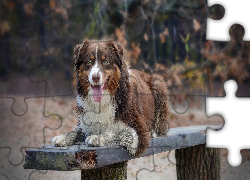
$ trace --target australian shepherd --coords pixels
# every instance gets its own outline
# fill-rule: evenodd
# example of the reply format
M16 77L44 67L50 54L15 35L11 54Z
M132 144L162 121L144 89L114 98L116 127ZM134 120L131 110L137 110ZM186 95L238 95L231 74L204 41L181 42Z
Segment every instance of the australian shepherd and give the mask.
M123 48L121 44L113 41L102 42L85 40L82 44L77 44L74 48L74 58L76 78L77 107L76 111L79 119L79 123L75 130L67 134L57 136L52 139L52 143L56 146L68 146L84 142L90 146L104 146L117 145L125 147L131 155L141 155L150 144L150 138L159 136L166 135L168 128L168 123L170 116L169 108L168 91L165 81L160 75L149 75L143 72L131 69L127 62L123 60Z

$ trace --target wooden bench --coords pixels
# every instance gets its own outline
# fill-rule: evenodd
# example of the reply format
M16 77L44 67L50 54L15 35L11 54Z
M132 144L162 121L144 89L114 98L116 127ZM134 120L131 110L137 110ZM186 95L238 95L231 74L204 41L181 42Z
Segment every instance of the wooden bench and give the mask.
M81 180L94 179L127 179L127 161L138 157L131 156L122 148L117 146L107 147L89 147L83 144L67 147L55 147L52 145L44 146L43 148L26 150L24 169L50 170L65 171L81 170ZM170 128L167 137L159 137L151 140L151 144L147 151L140 156L141 157L168 151L175 150L177 177L177 179L220 179L220 149L206 148L205 146L206 138L205 133L207 126L192 126L188 127ZM222 126L208 126L218 131Z

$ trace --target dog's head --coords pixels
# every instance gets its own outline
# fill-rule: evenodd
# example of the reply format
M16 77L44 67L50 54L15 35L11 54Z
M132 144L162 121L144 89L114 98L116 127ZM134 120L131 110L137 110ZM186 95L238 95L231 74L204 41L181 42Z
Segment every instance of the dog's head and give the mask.
M86 40L81 44L77 44L74 49L75 68L76 72L77 84L77 93L84 98L88 95L89 90L93 90L93 96L95 102L101 102L103 96L104 90L108 90L111 95L120 96L121 92L118 91L128 86L128 74L126 65L122 59L123 55L123 49L121 44L112 41L100 42L93 42Z

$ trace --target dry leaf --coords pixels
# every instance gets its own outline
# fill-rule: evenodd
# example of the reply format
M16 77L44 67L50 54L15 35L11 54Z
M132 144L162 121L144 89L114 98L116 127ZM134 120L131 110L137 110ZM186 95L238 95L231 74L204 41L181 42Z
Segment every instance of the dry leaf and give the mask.
M193 26L195 30L196 31L200 30L201 26L199 22L195 19L193 19Z

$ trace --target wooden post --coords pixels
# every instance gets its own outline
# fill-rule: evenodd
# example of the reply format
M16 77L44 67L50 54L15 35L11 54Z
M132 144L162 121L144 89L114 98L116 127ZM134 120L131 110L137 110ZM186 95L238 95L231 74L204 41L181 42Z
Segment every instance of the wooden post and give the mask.
M206 144L201 144L203 145L199 145L181 149L177 149L175 152L176 161L176 165L177 179L180 180L190 179L215 180L219 180L220 178L221 163L220 158L220 149L210 148L206 148Z
M127 179L127 161L123 161L125 162L121 162L109 165L94 169L84 170L81 171L81 180L123 180Z

